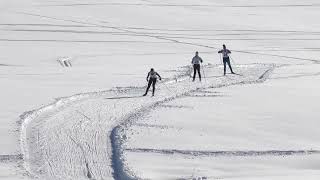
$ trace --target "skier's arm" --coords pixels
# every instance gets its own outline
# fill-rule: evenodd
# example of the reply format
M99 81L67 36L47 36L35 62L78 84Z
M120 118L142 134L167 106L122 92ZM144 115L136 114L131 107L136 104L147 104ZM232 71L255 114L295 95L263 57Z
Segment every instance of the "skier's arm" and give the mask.
M148 81L150 74L150 72L149 72L146 78L147 82Z
M157 73L156 74L159 78L159 80L162 80L161 76Z
M194 64L194 58L192 58L191 64Z
M223 51L224 50L220 50L219 52L218 50L218 53L222 53Z
M231 54L231 51L229 50L226 51L228 52L226 53Z
M202 58L199 57L201 63L203 63L203 62Z

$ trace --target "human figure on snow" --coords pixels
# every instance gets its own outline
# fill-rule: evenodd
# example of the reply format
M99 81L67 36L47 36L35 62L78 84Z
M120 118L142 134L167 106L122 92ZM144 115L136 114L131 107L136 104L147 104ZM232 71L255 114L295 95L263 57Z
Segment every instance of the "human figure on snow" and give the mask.
M155 87L157 80L158 76L160 81L162 79L160 75L155 71L154 70L152 67L150 71L148 74L146 79L148 83L148 84L145 94L142 96L146 96L152 84L153 89L152 92L152 96L154 96L155 91Z
M193 66L194 72L193 77L193 81L195 81L196 73L197 71L198 73L200 82L201 80L201 76L200 67L200 63L204 62L203 61L201 57L199 57L198 52L196 52L194 57L193 57L191 62Z
M231 51L225 47L227 46L223 44L223 49L219 51L218 52L218 53L222 53L223 58L224 70L224 75L226 75L226 65L227 63L229 67L232 74L235 74L233 71L231 66L229 54L231 54Z

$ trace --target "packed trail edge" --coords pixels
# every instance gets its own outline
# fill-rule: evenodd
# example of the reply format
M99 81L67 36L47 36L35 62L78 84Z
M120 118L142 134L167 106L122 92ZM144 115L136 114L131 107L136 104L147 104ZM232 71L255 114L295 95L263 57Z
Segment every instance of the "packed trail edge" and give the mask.
M124 150L128 148L123 147L123 144L126 140L126 135L124 130L147 111L149 111L166 102L185 96L193 92L200 92L210 88L217 88L239 84L260 83L265 81L276 67L272 64L251 64L249 65L239 65L235 67L237 73L242 74L234 76L232 75L221 76L222 66L207 65L203 67L207 77L215 77L213 78L207 78L200 83L199 81L191 82L190 75L192 70L188 67L182 67L175 76L158 84L154 98L142 97L146 87L124 88L117 88L105 91L80 94L62 98L53 103L21 115L21 147L24 163L24 167L32 176L44 179L139 179L128 167L125 160L122 155Z

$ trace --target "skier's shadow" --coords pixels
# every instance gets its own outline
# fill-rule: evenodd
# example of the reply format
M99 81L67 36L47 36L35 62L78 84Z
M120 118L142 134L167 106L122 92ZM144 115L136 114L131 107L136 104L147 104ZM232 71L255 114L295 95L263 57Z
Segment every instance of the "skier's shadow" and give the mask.
M218 75L214 76L215 75L211 76L207 76L204 78L216 78L225 77L222 75Z
M126 96L112 97L104 98L107 99L111 100L116 99L128 99L142 97L144 96L138 95L134 96Z
M213 75L214 76L208 76L204 78L214 78L227 77L224 75L215 75L217 76ZM228 75L233 75L244 76L242 74L234 73L225 73Z

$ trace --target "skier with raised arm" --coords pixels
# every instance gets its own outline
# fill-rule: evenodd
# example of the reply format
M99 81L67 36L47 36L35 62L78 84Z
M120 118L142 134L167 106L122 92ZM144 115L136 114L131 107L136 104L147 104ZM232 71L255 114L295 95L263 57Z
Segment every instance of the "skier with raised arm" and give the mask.
M146 79L148 83L148 84L145 94L142 96L146 96L152 84L153 89L152 90L152 96L154 96L155 91L155 87L157 80L158 76L160 81L162 79L160 75L155 71L154 70L152 67L150 71L148 74Z
M227 49L225 44L223 44L223 49L217 52L220 53L221 53L223 57L224 71L224 75L226 75L226 65L227 63L229 67L232 74L235 74L233 71L231 66L229 54L231 54L231 51L228 49Z
M196 52L194 57L192 59L191 64L192 62L194 72L193 77L193 81L195 81L196 73L198 72L200 82L201 80L201 76L200 67L200 63L204 62L203 61L201 57L199 57L199 53L197 52Z

